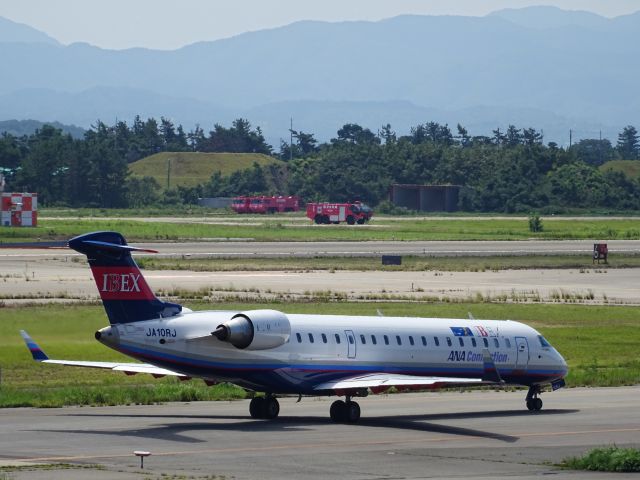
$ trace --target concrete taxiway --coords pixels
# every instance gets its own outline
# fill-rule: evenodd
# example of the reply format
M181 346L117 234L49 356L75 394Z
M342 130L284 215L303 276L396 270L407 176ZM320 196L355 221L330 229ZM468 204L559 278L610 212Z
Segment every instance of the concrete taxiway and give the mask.
M637 287L640 269L608 269L603 265L594 265L592 269L579 269L510 270L466 272L402 271L266 271L246 272L240 271L220 272L161 271L145 270L144 275L152 289L166 295L177 290L210 291L213 297L227 297L233 295L244 297L266 296L280 294L294 297L311 293L330 290L353 299L368 298L423 298L456 299L499 298L517 301L582 301L588 303L640 304L640 291ZM84 300L98 300L98 293L90 270L84 260L76 261L54 258L28 261L6 258L2 261L2 275L0 279L0 299L7 303L15 303L45 299L59 299L63 301Z
M613 444L636 448L640 446L640 415L637 405L640 387L610 389L565 389L543 395L545 405L541 412L531 413L524 409L524 391L504 392L487 391L408 394L367 397L359 400L363 413L360 423L353 425L334 424L327 418L331 399L304 399L299 404L293 399L281 399L281 417L274 421L252 420L247 415L248 401L93 408L34 409L6 409L0 411L0 465L16 465L9 478L30 479L140 478L139 460L133 455L134 449L152 452L145 462L145 473L151 478L159 478L162 474L200 478L272 479L465 478L496 478L500 476L522 479L531 479L550 474L559 479L598 478L634 478L638 475L575 472L559 470L554 464L569 456L579 455L594 447ZM68 464L63 470L49 464Z
M583 254L589 259L593 251L594 240L565 240L561 241L547 240L499 241L378 241L354 242L337 241L317 242L265 242L220 240L216 241L182 242L157 242L135 243L138 247L157 250L160 257L181 257L185 256L204 257L277 257L356 256L373 257L381 255L454 256L531 255ZM0 261L13 260L30 261L42 259L83 257L79 253L66 249L50 249L8 248L0 243ZM610 255L615 256L616 253L635 254L640 253L640 240L607 240Z

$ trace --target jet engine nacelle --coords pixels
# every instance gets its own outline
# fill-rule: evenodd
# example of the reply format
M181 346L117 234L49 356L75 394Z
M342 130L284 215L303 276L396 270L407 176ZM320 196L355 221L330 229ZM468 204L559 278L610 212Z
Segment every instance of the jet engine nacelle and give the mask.
M239 349L256 350L275 348L282 345L288 341L291 331L290 322L284 313L274 310L263 309L265 310L253 310L239 313L235 315L228 321L218 326L212 334L220 340L230 343Z

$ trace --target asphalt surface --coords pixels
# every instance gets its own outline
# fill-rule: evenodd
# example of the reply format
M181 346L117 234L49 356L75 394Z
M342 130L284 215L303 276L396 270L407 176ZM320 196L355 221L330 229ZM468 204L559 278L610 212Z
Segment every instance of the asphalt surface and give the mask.
M443 256L460 256L473 255L480 256L537 254L542 255L567 254L584 254L591 257L594 241L580 240L552 241L528 240L530 241L413 241L409 242L395 241L347 242L263 242L241 241L216 241L165 243L156 242L148 243L136 243L135 246L156 250L159 256L168 257L196 256L225 257L286 256L302 257L325 256L369 256L392 255ZM16 259L25 260L43 258L63 258L83 255L67 249L53 249L49 250L22 248L0 248L0 262L4 259ZM608 240L609 254L622 253L640 253L640 240Z
M160 478L162 474L210 479L214 475L240 479L299 479L498 478L534 479L546 474L558 479L599 478L637 478L637 474L613 474L564 471L552 466L565 458L581 454L595 447L611 445L639 448L640 442L639 386L610 389L565 389L543 395L545 405L541 412L531 413L524 409L524 391L509 392L433 393L374 396L359 400L364 415L358 424L346 425L332 423L327 416L331 399L281 399L281 416L274 421L248 419L248 401L93 408L35 409L0 409L0 465L17 467L8 478L22 479L97 479ZM152 452L145 462L145 477L141 477L140 462L133 454L136 449ZM46 465L65 463L65 468Z

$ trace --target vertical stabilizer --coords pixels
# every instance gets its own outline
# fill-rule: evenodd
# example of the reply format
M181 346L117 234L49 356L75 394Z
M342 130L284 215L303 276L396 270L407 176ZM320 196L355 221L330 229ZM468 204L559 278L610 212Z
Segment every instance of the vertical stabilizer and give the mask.
M131 251L154 251L128 246L123 236L119 233L106 231L89 233L71 239L68 243L69 247L86 255L105 309L111 324L127 323L174 316L180 313L182 309L180 305L162 301L158 299L148 285L132 256Z

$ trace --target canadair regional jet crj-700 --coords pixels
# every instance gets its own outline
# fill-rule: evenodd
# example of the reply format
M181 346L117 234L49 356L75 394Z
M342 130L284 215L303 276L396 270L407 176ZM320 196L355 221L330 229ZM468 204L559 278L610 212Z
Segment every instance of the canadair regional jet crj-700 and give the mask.
M564 385L567 366L561 355L532 327L513 321L463 319L287 314L274 310L222 311L193 311L157 298L148 285L130 253L145 250L127 245L123 236L115 232L94 232L69 240L69 247L86 255L111 325L96 331L95 338L107 346L145 363L92 362L49 359L26 332L22 334L35 360L46 363L109 369L132 374L139 373L186 378L200 378L209 383L230 382L252 391L266 394L252 398L249 408L252 418L273 419L280 413L276 395L345 396L331 405L330 416L335 422L356 422L360 416L360 407L352 398L383 392L394 386L397 390L489 385L494 386L516 385L529 386L525 404L529 410L541 410L540 392L549 383L554 391Z

